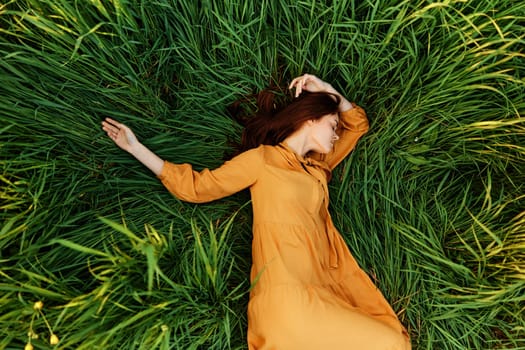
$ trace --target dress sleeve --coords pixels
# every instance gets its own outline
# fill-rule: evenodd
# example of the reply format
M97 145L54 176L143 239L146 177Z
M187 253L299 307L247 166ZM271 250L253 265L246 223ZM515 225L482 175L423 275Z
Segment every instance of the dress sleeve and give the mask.
M218 168L213 170L205 169L199 172L194 170L190 164L174 164L165 160L161 173L158 177L166 188L175 196L184 201L196 203L200 203L212 201L233 194L253 185L256 181L264 164L262 146L242 153L228 161Z
M334 146L331 152L326 154L320 154L316 153L312 157L320 161L327 163L330 169L334 169L355 147L358 140L369 130L369 123L364 109L353 103L352 104L354 108L339 114L339 126L337 132L339 139L334 144Z

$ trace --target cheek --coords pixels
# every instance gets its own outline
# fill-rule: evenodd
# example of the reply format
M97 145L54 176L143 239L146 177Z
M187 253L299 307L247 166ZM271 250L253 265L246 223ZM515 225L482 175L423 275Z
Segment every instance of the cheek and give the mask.
M331 139L336 135L335 131L332 126L331 124L327 129L325 134Z
M330 139L332 135L332 131L331 130L327 128L323 128L317 132L317 138L321 141L323 142L328 140Z

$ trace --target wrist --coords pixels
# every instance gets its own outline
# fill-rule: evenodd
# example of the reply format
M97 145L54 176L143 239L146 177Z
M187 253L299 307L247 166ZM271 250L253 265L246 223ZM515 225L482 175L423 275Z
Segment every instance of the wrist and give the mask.
M339 105L339 112L344 112L350 110L354 108L351 102L350 102L345 98L341 96L341 99Z
M339 98L339 101L338 112L344 112L353 109L353 105L341 94L329 83L325 82L325 92L335 95Z
M341 97L340 93L329 83L324 83L326 84L325 89L326 92L329 93L336 95L340 97Z
M345 112L345 111L353 109L353 105L341 94L336 90L329 84L329 89L327 89L327 92L331 93L339 97L339 104L338 108L339 112Z
M139 141L137 141L129 145L129 147L125 150L129 153L135 157L136 157L143 151L144 147Z

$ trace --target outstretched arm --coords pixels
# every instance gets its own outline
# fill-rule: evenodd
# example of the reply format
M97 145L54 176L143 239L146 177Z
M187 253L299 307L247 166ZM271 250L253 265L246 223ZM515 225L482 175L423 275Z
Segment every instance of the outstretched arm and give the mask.
M220 167L213 170L205 169L199 172L194 170L190 164L174 164L163 160L139 142L132 131L125 125L107 117L102 123L102 128L119 147L128 152L155 173L169 191L178 198L185 201L197 203L210 201L230 195L243 189L255 183L263 165L263 148L259 147L245 152L226 162Z
M150 150L139 142L130 128L125 125L107 117L102 123L102 128L113 141L122 149L128 152L152 171L155 175L159 176L161 174L164 162L163 160Z

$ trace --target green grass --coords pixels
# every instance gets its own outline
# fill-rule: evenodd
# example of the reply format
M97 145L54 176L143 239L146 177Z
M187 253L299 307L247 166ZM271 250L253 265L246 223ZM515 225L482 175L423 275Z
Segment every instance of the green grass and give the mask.
M31 329L39 338L31 340L36 349L245 349L250 259L250 206L247 192L205 205L184 204L171 196L147 169L115 146L101 131L100 122L106 115L130 125L145 144L167 160L193 163L198 169L218 166L231 148L229 141L239 139L240 129L224 112L227 105L241 96L275 83L285 85L296 75L307 72L319 75L366 109L372 126L351 156L337 170L331 185L331 213L357 259L392 303L412 337L414 349L525 349L525 56L525 3L510 0L464 1L401 1L385 0L317 2L309 1L186 1L13 0L0 5L0 349L23 349ZM45 303L42 312L61 342L51 347L46 322L32 307L39 299Z

